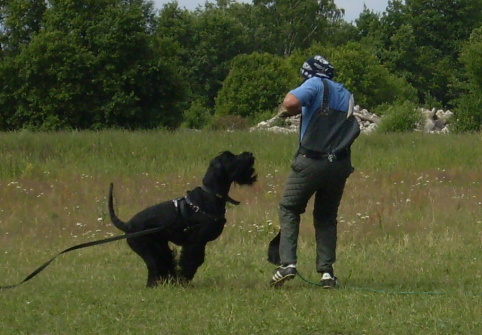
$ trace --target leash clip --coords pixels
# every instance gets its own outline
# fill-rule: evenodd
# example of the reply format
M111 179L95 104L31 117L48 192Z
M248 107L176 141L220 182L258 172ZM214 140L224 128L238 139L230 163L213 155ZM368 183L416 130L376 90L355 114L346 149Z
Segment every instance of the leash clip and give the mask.
M334 161L335 159L336 161L336 155L334 154L329 154L327 157L327 158L330 163Z

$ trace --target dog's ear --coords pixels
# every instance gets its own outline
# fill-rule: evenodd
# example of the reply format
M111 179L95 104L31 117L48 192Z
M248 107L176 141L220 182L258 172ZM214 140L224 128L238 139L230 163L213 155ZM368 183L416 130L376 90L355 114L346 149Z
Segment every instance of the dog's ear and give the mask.
M226 156L233 155L228 152L223 152L211 160L208 168L203 179L203 183L206 185L213 183L219 183L226 184L230 182L225 168L227 159Z
M226 159L231 159L236 156L236 155L231 152L232 151L227 150L222 152L215 158Z

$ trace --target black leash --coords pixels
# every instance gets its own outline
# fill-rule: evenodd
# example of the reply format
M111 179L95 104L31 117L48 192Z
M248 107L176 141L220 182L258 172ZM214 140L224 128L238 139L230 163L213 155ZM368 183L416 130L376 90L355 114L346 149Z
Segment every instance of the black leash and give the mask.
M80 249L92 246L99 245L115 241L154 233L160 231L166 227L157 227L155 228L149 229L137 232L127 234L89 242L79 244L64 250L53 257L38 268L29 275L22 281L18 284L6 286L0 286L0 290L12 289L28 281L34 277L47 267L51 263L59 256L63 254L71 251Z
M368 287L341 286L340 289L346 289L362 291L366 291L376 293L388 294L409 295L448 295L448 293L441 291L404 291L394 290L376 289ZM306 283L316 286L324 286L320 283L314 282L304 277L297 270L297 275L300 279ZM480 293L468 292L464 292L464 295L469 296L482 296L482 294Z

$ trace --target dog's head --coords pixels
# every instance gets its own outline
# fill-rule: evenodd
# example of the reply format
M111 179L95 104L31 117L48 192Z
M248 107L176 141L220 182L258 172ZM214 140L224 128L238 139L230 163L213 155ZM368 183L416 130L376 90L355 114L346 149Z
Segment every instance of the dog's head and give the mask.
M233 154L229 151L224 151L211 161L207 172L203 180L204 183L212 182L214 180L228 186L233 182L240 185L252 185L257 179L257 175L254 167L255 157L251 152L244 152L238 155Z

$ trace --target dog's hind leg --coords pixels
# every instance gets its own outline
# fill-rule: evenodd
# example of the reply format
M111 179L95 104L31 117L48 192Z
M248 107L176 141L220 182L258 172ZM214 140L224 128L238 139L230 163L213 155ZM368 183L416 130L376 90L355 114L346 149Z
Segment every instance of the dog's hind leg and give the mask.
M132 250L138 254L144 261L146 265L148 274L146 287L153 287L160 283L168 280L170 271L174 271L174 262L172 252L169 247L167 241L163 241L159 239L154 239L150 237L140 238L128 239L128 243Z
M127 241L132 250L138 254L144 261L146 265L148 273L147 283L146 286L149 287L154 287L158 283L159 279L157 267L157 263L153 253L150 247L149 248L145 242L146 238L136 238L134 239L128 239Z
M174 258L174 254L169 246L167 241L156 241L156 245L153 246L155 262L156 262L158 276L160 281L162 282L177 281L176 264Z

